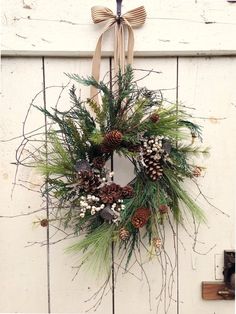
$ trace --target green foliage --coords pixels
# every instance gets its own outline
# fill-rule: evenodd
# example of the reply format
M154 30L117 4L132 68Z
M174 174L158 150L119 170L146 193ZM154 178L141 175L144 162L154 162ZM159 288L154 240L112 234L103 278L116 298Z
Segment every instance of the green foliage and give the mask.
M53 133L48 134L48 138L49 142L47 144L47 159L44 159L44 155L46 155L46 151L42 152L42 157L41 161L39 161L37 166L38 168L44 175L49 176L54 175L71 176L74 170L74 164L69 151L66 149L66 145L64 145L61 141L58 136L55 132L51 132Z
M180 201L185 205L187 210L189 210L192 216L196 218L198 222L205 222L206 219L204 214L201 209L196 203L180 185L179 182L176 177L171 171L166 169L164 174L164 178L168 187L167 190L170 195L171 200L172 199L176 201L175 206L177 207L174 207L176 212L174 214L177 219L183 215L180 215L180 210L179 205L180 207Z
M45 149L40 152L38 167L47 178L46 190L58 201L58 215L66 228L73 228L75 235L85 231L86 236L69 248L68 252L82 254L80 263L89 265L97 273L105 272L110 275L111 257L111 244L116 244L127 253L127 266L135 250L140 248L140 232L132 223L132 218L138 208L142 207L151 209L151 216L145 226L145 236L151 244L153 238L158 236L159 225L165 226L165 217L159 211L160 205L167 205L176 222L182 222L185 217L189 215L200 222L205 222L205 216L200 208L183 187L183 183L186 178L193 179L193 167L189 157L209 154L208 150L192 143L192 136L201 138L202 131L201 127L191 121L189 115L175 105L165 106L159 91L151 91L146 88L139 88L134 80L134 73L130 65L124 74L120 72L112 84L114 88L111 92L109 83L97 82L93 77L83 78L76 74L67 74L70 78L83 85L95 87L100 95L101 103L97 103L92 99L88 99L84 102L77 97L75 86L70 89L71 108L63 112L55 108L48 110L44 108L38 108L52 124ZM98 192L103 183L107 170L94 167L94 158L100 157L104 162L109 160L114 152L130 160L133 164L135 177L130 184L134 191L133 197L123 199L124 208L120 212L119 218L116 222L107 220L98 211L91 214L89 210L83 213L81 208L84 197L94 193L96 197L101 196ZM163 139L170 147L168 152L163 150L162 154L166 153L166 158L160 159L163 173L155 182L147 175L141 152L144 139L154 139ZM85 188L79 179L77 165L79 160L86 163L94 177L85 179ZM116 131L121 135L121 139L109 138L111 151L104 151L104 143L110 131ZM119 228L125 228L130 234L130 238L125 241L119 240ZM94 181L97 186L89 191L90 182ZM156 114L157 120L150 119L152 114Z
M114 229L115 229L114 225L109 225L105 223L96 229L89 233L81 240L68 248L66 252L75 254L82 253L81 259L80 260L80 264L85 264L91 270L96 274L102 275L103 274L109 274L111 269L111 243L115 240L114 235Z

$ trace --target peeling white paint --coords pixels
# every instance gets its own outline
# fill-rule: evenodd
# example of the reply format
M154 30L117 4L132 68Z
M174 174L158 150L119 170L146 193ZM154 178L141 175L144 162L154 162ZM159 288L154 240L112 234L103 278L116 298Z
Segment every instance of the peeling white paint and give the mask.
M201 0L195 1L151 0L147 1L139 0L130 2L124 0L122 11L126 11L140 5L145 5L147 13L147 20L145 26L135 30L135 50L137 56L180 55L227 55L236 53L236 42L233 38L236 31L236 7L226 1L211 1ZM3 33L2 40L2 55L57 55L74 56L78 55L87 56L92 56L98 38L102 29L102 25L93 25L91 18L90 10L93 5L103 5L115 10L116 2L108 0L92 0L88 1L60 0L40 1L2 0ZM104 55L111 55L112 49L111 34L106 36L103 45ZM27 40L23 41L14 34L27 34ZM48 50L48 41L42 42L40 38L47 38L50 43L50 50Z

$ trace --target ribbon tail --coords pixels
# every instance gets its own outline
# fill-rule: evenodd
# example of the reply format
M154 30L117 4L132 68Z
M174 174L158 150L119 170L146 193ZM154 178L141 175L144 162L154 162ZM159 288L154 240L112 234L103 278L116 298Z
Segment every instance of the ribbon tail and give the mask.
M96 81L99 81L100 74L101 58L101 53L102 41L104 33L111 28L111 26L115 23L114 19L110 19L104 28L103 31L98 40L93 58L92 63L92 78L93 76ZM94 101L98 102L98 92L96 88L92 86L91 85L90 92L90 97L93 98Z
M100 68L101 62L101 48L103 36L103 34L102 34L99 39L97 43L95 51L92 62L92 76L97 82L99 79ZM90 89L90 98L93 98L96 102L98 101L97 90L94 86L91 86Z
M114 57L114 75L117 76L119 72L120 69L122 73L124 73L125 63L125 55L124 36L124 28L123 24L117 25L119 24L116 24L115 29L115 38Z
M114 37L114 76L116 76L118 72L119 56L119 50L118 52L119 46L119 27L117 23L115 24Z
M133 63L134 45L134 35L133 28L129 25L127 23L128 33L128 41L127 58L127 63L128 65L132 65Z
M124 27L122 23L120 31L120 66L122 74L125 72L125 40Z

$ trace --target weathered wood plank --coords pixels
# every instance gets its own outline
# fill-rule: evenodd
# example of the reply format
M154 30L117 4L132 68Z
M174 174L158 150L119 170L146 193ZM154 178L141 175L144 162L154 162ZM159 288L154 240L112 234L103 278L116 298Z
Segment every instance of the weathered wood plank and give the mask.
M47 291L47 257L46 246L41 247L37 245L26 247L30 242L46 240L46 230L39 225L39 223L33 223L45 217L44 211L28 216L27 213L38 210L42 205L41 195L30 190L37 190L42 182L40 176L29 168L19 168L14 192L11 197L16 168L14 164L10 164L15 162L15 152L22 139L18 138L14 141L4 142L8 139L20 136L22 133L22 123L24 120L30 103L36 93L42 89L42 67L41 59L28 59L20 58L14 59L2 58L2 87L1 104L0 127L0 149L1 153L0 166L1 206L0 207L0 283L0 312L4 313L8 312L13 313L36 313L34 312L46 313L48 308ZM26 127L26 132L44 124L39 114L29 112L30 120ZM14 218L3 218L2 216L9 217L22 214L26 214L25 216ZM41 105L42 98L39 96L35 104ZM25 184L26 188L20 186Z
M176 238L166 220L165 225L165 253L161 248L159 256L153 256L156 252L149 252L142 246L140 254L136 252L137 256L131 260L127 273L124 269L126 260L124 260L119 271L115 292L115 302L117 314L127 313L127 308L130 313L141 314L156 313L157 307L159 308L158 313L165 313L169 307L169 314L177 313L177 277ZM135 59L134 68L148 70L158 71L160 74L153 72L144 79L138 82L139 86L145 86L151 89L161 89L163 93L163 97L174 103L176 99L177 58L171 58L167 59L159 58L151 59ZM116 156L114 161L115 181L120 183L121 185L125 185L133 179L134 170L132 164L126 160ZM149 72L137 71L134 72L136 80L146 76ZM116 270L121 261L117 260ZM139 266L141 260L143 271ZM161 297L162 301L157 297ZM174 222L173 226L175 230Z
M236 93L234 85L236 78L236 58L179 58L179 101L185 105L196 109L190 111L195 116L200 117L196 121L203 126L203 145L211 148L209 158L198 159L199 166L207 167L203 173L203 177L198 179L200 188L210 203L226 213L226 216L208 203L191 184L186 182L186 186L191 192L194 198L198 196L197 200L206 213L207 223L200 226L196 225L196 235L193 234L194 230L190 222L186 221L188 230L193 233L192 240L181 227L179 233L184 245L179 244L179 261L180 309L180 313L188 313L191 308L191 314L199 313L232 314L234 305L232 301L207 302L201 299L201 281L213 281L220 279L214 264L215 257L221 255L223 260L223 251L233 249L234 245L235 201L236 171L235 157L236 153L236 127L235 123L236 115L235 105L236 101Z
M80 263L78 255L75 256L64 253L66 248L76 242L76 239L69 239L50 246L50 262L51 284L51 307L53 313L84 313L95 304L97 299L93 299L89 302L85 302L101 287L103 278L96 278L97 274L94 274L93 270L86 266L79 271L78 275L74 278L77 272ZM90 88L78 84L74 81L70 81L64 73L77 73L82 76L86 76L90 74L91 66L91 59L55 59L45 58L45 70L46 86L57 85L57 86L69 84L66 89L62 94L58 105L58 109L63 111L71 105L68 90L74 83L77 89L77 93L83 100L89 97ZM100 314L105 313L111 313L111 294L110 292L104 296L101 306L97 309L96 313ZM46 95L48 108L55 106L61 89L52 89L47 91ZM57 232L51 225L50 230L51 237L56 231L56 235L52 237L51 241L55 242L66 236L61 232ZM109 70L109 63L107 59L102 62L101 77Z
M209 1L205 0L177 1L170 0L166 1L156 0L145 1L137 0L135 2L123 1L122 13L139 5L145 5L147 12L147 20L145 26L135 30L135 56L181 56L192 55L196 56L203 55L229 55L236 54L236 43L234 36L236 29L236 5L225 1ZM2 45L2 55L66 56L79 57L83 56L92 56L98 37L102 30L102 25L92 25L90 10L93 5L103 5L115 10L116 2L107 0L75 1L71 0L63 1L52 0L46 3L38 0L2 0L2 22L3 26ZM111 56L113 37L111 33L106 36L103 46L103 56Z

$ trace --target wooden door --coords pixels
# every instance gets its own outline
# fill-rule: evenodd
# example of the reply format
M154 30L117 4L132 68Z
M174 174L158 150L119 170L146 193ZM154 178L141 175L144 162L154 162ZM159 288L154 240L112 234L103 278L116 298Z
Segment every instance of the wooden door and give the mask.
M20 168L12 196L12 191L16 167L14 165L16 149L22 139L17 137L22 133L23 124L28 107L37 92L45 87L66 85L69 81L63 72L77 72L84 76L89 72L91 59L41 58L3 58L2 63L1 145L1 217L0 221L1 247L1 297L0 306L1 312L33 313L38 312L46 313L49 309L55 313L85 313L95 302L84 302L99 288L99 284L89 274L81 273L73 280L76 270L74 261L62 251L73 239L60 241L65 235L60 233L51 238L55 231L52 227L48 238L45 229L34 223L45 216L45 212L40 210L43 201L37 190L43 179L31 169ZM214 208L200 194L197 199L205 211L208 219L207 224L199 227L195 237L192 223L187 224L187 231L178 226L175 239L167 232L166 237L167 249L173 262L173 282L172 301L169 308L168 295L163 295L158 313L165 313L168 307L171 314L184 313L223 313L230 314L233 310L233 301L202 301L201 296L201 282L222 280L223 249L234 249L234 231L235 179L236 175L235 158L235 119L236 115L235 106L236 95L234 87L236 68L236 61L235 57L213 58L174 58L165 58L135 59L134 68L154 69L160 72L151 74L141 82L145 87L162 89L165 97L172 101L176 101L176 96L183 105L193 108L198 122L204 127L203 131L204 145L212 147L209 159L199 160L201 166L207 167L204 177L200 179L200 187L210 202L220 210ZM162 284L160 264L156 261L149 262L144 253L144 274L136 266L127 274L118 276L115 292L115 313L151 313L156 311L158 294ZM118 182L128 182L133 170L122 160L115 158L115 170ZM36 110L32 110L25 131L44 124L44 119ZM46 104L49 108L54 105L60 92L60 88L53 87L46 89ZM97 313L112 313L112 297L110 291L97 309ZM60 104L65 107L68 103L66 91L61 95ZM104 58L102 66L103 74L109 69L109 60ZM41 104L45 101L41 92L34 103ZM87 88L81 88L81 95L86 98L89 94ZM188 188L195 196L199 194L191 184ZM43 246L33 243L45 241ZM166 271L170 276L171 266ZM11 219L6 217L22 215ZM116 171L122 167L124 172ZM26 214L35 211L33 215Z
M183 105L197 117L196 121L203 126L203 145L211 147L210 158L198 160L200 166L206 167L203 177L199 178L201 190L207 199L192 185L186 182L186 186L204 210L208 219L205 225L198 226L186 221L186 227L173 225L174 237L171 228L166 226L166 248L169 257L164 270L156 260L149 261L145 251L142 252L143 272L136 263L129 272L118 276L114 295L109 291L104 294L96 314L121 314L125 313L146 314L151 313L190 314L232 314L234 301L204 301L201 297L201 281L221 281L223 277L223 251L234 249L234 213L236 200L235 189L236 167L235 163L236 149L236 92L235 88L236 74L236 43L234 39L236 12L236 6L226 1L207 1L203 0L181 1L142 0L128 1L123 0L123 12L145 3L148 17L145 26L135 31L135 53L134 68L158 71L152 73L140 82L141 85L156 89L161 89L165 98ZM39 221L45 217L45 200L38 191L44 179L31 168L19 168L15 179L15 160L21 150L15 151L20 144L25 145L23 133L30 135L32 129L38 128L39 132L45 128L45 119L37 110L33 110L31 104L53 107L56 103L63 108L69 105L68 89L71 84L63 72L77 73L83 76L89 75L91 70L91 57L102 27L91 25L90 7L100 4L114 9L116 5L109 0L48 1L27 0L2 0L2 22L3 26L2 47L2 84L0 126L0 193L1 197L0 216L0 313L70 313L85 314L90 308L95 309L97 300L86 302L101 286L102 282L97 282L90 272L81 272L76 276L76 261L64 253L64 249L75 240L68 234L60 232L51 226L47 229L40 226ZM126 183L133 174L129 164L115 156L115 174L117 182ZM112 55L112 35L107 35L103 48L102 75L109 71L109 59ZM81 95L84 99L90 94L87 88L79 86ZM136 76L141 77L144 73L136 71ZM23 158L29 151L23 151Z

